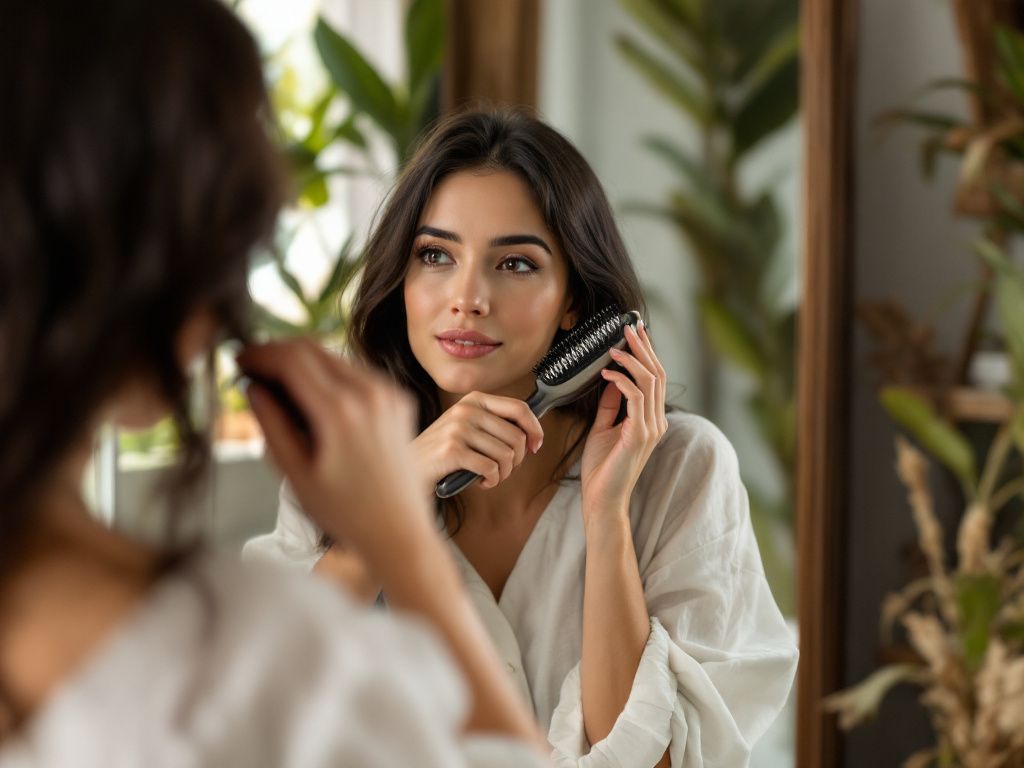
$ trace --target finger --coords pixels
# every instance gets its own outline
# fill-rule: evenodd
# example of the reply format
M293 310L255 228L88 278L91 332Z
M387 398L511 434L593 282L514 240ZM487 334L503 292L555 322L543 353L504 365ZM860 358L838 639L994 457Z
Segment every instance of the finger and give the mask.
M490 489L500 483L500 468L496 462L483 454L475 451L467 451L459 460L460 467L482 477L481 486Z
M655 376L657 372L657 366L656 357L653 352L632 326L626 326L626 337L630 352L643 366Z
M529 436L516 424L508 421L487 411L480 409L472 420L472 425L481 430L491 435L513 450L514 454L514 465L518 466L525 457Z
M601 431L613 427L618 414L622 398L621 391L610 382L604 389L599 400L592 431Z
M236 359L243 373L249 373L268 378L280 384L304 414L315 433L317 425L331 418L329 408L330 398L337 396L337 384L313 349L313 345L296 340L247 347Z
M611 357L631 374L636 385L643 391L645 396L644 405L644 417L647 424L654 428L657 424L657 418L655 409L657 401L657 380L655 375L634 356L620 350L611 349Z
M619 389L626 400L627 410L627 416L640 430L646 430L646 424L644 418L644 397L643 393L630 378L621 372L603 369L601 375Z
M272 460L286 477L293 478L301 473L308 461L308 450L298 432L292 425L291 420L266 389L257 383L252 383L247 387L246 392L252 411L260 425Z
M539 421L524 401L513 398L477 393L479 403L484 409L516 424L528 435L530 447L535 453L543 442L543 429Z
M659 430L663 433L667 428L666 412L667 392L667 374L654 349L647 326L641 320L640 327L640 336L648 348L655 365L654 371L657 377L658 384L656 410L658 417Z
M632 335L635 341L636 356L641 362L655 377L655 386L650 399L650 412L652 416L652 426L659 429L663 418L667 387L667 376L653 348L645 325L641 319L636 330Z
M508 477L516 465L516 452L512 447L485 431L474 428L467 438L466 444L469 449L483 455L496 464L499 469L498 482L502 481Z
M358 358L345 358L318 344L313 344L313 349L331 375L357 390L358 394L367 397L377 392L379 388L393 386L392 379Z

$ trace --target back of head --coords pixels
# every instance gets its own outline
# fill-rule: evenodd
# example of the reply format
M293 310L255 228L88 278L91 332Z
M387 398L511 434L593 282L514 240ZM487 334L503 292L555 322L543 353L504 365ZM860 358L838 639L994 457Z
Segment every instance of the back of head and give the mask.
M195 464L205 444L188 419L187 380L174 353L174 340L185 318L199 308L208 308L223 327L240 330L247 314L246 265L251 247L270 233L280 201L279 163L266 134L267 109L258 50L248 32L218 0L178 0L154 3L137 0L35 0L0 5L0 94L4 115L0 124L0 411L0 539L6 547L24 526L25 510L34 492L73 445L86 437L105 402L128 380L149 380L167 401Z

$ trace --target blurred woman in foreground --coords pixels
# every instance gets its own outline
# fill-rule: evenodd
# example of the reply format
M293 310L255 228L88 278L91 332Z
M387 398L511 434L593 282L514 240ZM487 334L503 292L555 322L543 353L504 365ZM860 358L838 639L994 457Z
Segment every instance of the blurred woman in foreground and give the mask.
M514 695L470 607L455 565L435 529L412 466L413 406L394 386L368 370L353 368L304 341L246 348L238 362L253 378L287 387L312 428L308 441L296 430L267 388L254 384L250 395L273 456L319 527L356 548L372 565L402 616L371 615L324 585L286 579L206 552L189 536L187 498L207 468L210 445L191 415L189 372L223 335L246 334L248 253L272 231L281 196L277 159L264 131L266 103L256 46L238 21L216 0L69 2L0 3L0 104L0 472L0 694L4 725L0 765L311 765L384 766L529 765L540 762L535 726ZM104 527L91 516L80 490L97 428L110 419L127 428L145 427L171 412L180 437L182 460L165 487L167 541L151 546Z

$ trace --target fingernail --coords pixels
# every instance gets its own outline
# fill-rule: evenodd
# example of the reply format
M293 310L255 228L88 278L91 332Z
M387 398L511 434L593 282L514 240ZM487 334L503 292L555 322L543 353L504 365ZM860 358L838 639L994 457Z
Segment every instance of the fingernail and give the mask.
M642 319L641 318L638 322L638 326L640 330L641 330L645 329L646 325Z
M536 454L541 448L543 444L543 440L539 440L536 444L533 450L533 453Z

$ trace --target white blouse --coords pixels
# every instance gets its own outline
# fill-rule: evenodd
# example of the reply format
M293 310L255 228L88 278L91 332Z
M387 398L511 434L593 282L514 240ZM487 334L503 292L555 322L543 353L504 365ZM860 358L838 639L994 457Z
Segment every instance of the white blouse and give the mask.
M668 748L673 768L748 765L752 746L775 720L791 688L798 657L794 639L770 593L751 525L747 494L741 482L735 452L725 436L710 422L691 413L670 412L669 428L644 469L631 500L629 517L652 628L626 705L609 735L593 746L588 745L583 726L579 671L586 548L579 481L564 481L533 529L498 600L453 543L469 592L515 682L548 733L556 763L567 768L652 768ZM246 556L278 561L309 571L318 559L319 531L308 521L285 486L274 532L248 542ZM579 474L579 462L568 474Z
M37 715L0 749L0 767L73 766L80 768L319 767L472 766L543 766L545 761L523 745L496 737L465 738L459 734L467 711L467 692L449 657L426 626L412 619L359 607L328 585L220 556L204 555L184 570L163 578L150 595L85 667L64 684Z

